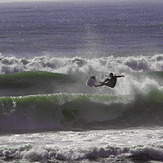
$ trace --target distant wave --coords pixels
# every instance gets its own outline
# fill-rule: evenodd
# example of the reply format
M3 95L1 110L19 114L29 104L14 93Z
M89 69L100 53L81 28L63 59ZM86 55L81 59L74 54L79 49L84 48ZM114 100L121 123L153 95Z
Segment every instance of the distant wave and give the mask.
M163 92L160 90L152 90L145 95L141 94L137 94L135 97L127 96L99 95L77 94L65 94L43 95L20 97L6 97L0 98L0 127L1 131L12 131L17 130L21 131L36 130L49 130L53 129L56 130L61 130L83 128L95 129L96 128L120 128L127 127L159 125L163 126Z
M0 96L19 96L35 94L44 94L60 92L66 91L70 86L77 82L74 76L66 74L56 73L47 72L41 71L29 71L25 72L16 73L8 74L4 74L0 75Z
M70 74L96 74L105 75L109 73L109 72L120 73L144 72L147 71L163 71L163 54L159 54L159 55L150 56L128 57L117 57L111 56L107 57L95 58L92 59L79 57L68 58L64 57L60 58L59 57L45 56L35 57L30 59L22 58L10 57L6 57L2 55L0 55L0 73L2 74L6 74L18 72L29 71L44 71Z

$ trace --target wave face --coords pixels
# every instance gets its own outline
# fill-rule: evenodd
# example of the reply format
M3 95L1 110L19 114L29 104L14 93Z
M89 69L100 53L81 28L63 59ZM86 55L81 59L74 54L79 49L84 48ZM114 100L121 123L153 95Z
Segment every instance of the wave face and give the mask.
M39 71L27 71L29 72L24 72L9 74L1 75L0 78L0 96L19 96L35 94L46 94L51 93L64 92L77 82L74 76L66 74L56 73L45 72Z
M1 73L3 73L0 77L0 127L1 131L13 131L17 130L21 131L36 130L45 130L58 129L65 130L81 128L87 128L91 129L100 128L120 128L125 127L163 125L163 81L163 55L156 55L152 57L143 57L139 58L135 57L122 57L116 58L112 56L110 57L92 59L80 58L70 58L40 57L36 57L32 59L27 59L1 56ZM119 78L116 87L113 89L106 87L90 88L85 85L86 80L90 75L95 74L98 81L102 80L111 72L115 72L116 75L124 74L126 78Z
M128 96L97 95L79 94L65 94L43 95L20 97L4 97L0 99L0 125L1 131L24 130L39 130L62 129L66 130L72 129L87 128L91 129L100 128L116 128L131 127L140 126L159 125L163 125L163 112L162 108L163 104L163 92L158 90L154 90L149 92L145 95L138 95L134 97Z

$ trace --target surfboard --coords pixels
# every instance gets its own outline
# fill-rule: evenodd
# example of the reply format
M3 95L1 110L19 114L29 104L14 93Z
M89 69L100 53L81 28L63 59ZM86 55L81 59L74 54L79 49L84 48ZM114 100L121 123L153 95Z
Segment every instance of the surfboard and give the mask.
M94 86L96 81L96 77L95 76L91 76L91 78L90 76L86 82L86 85L89 87L93 87Z

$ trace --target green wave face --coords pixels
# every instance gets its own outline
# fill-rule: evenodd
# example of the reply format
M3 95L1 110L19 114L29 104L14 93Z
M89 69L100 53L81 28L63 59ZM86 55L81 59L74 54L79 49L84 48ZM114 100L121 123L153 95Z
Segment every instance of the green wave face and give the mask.
M64 91L64 86L75 84L76 80L73 76L59 73L55 73L40 71L30 71L28 72L23 72L11 74L0 75L0 95L3 96L12 96L25 95L51 93L57 92Z
M145 95L138 95L134 97L128 96L121 96L99 95L73 94L63 94L47 95L37 96L15 97L4 97L0 99L0 125L1 131L10 131L17 130L21 131L32 130L49 130L51 129L56 130L60 129L60 130L84 128L88 128L93 129L97 127L102 128L111 128L132 127L144 125L163 125L163 112L162 108L163 104L163 91L154 90Z
M85 85L86 80L89 76L76 75L71 75L58 73L54 73L41 71L29 71L27 72L23 72L11 74L0 75L0 96L20 96L29 95L44 94L65 93L76 93L99 94L102 93L98 91L101 89L90 88ZM146 73L134 73L129 75L125 77L123 83L122 82L121 78L117 83L116 89L114 89L110 90L109 88L105 87L106 92L103 90L102 92L109 94L113 92L116 90L121 89L128 81L127 85L132 85L133 82L135 82L139 81L139 86L141 86L143 81L147 78L153 80L154 80L161 86L163 86L163 72L148 72ZM118 87L118 83L123 84L123 85ZM132 79L133 81L130 80Z
M0 127L1 131L13 131L17 130L21 131L36 130L60 130L84 128L94 129L95 128L113 128L130 127L146 125L163 125L163 91L162 86L163 72L136 73L125 77L123 83L119 82L115 89L103 88L90 88L85 85L86 77L80 76L75 76L63 74L37 71L25 72L6 75L0 75L0 95L4 97L0 97ZM128 89L132 89L130 94L125 93ZM128 85L132 85L129 88ZM120 92L124 90L124 93Z

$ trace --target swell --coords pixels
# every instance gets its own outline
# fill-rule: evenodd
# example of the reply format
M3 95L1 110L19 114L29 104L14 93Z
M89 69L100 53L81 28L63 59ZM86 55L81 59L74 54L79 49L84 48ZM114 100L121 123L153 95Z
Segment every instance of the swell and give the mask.
M0 127L1 131L12 131L47 130L65 130L83 128L83 129L90 128L88 129L105 128L121 128L126 127L147 126L151 126L155 125L162 126L163 124L163 92L159 90L152 90L145 95L141 94L137 94L135 97L127 96L99 95L75 94L65 94L43 95L34 96L18 97L4 97L0 99Z
M43 94L61 92L66 91L66 86L69 86L75 83L76 81L75 77L71 75L58 73L54 73L41 71L26 71L28 72L23 72L8 74L4 74L0 75L0 96L12 96L36 94ZM64 84L64 88L63 86Z
M148 72L137 72L130 74L125 74L125 78L121 79L118 79L118 81L115 89L111 89L107 87L95 88L90 88L85 85L86 80L89 76L88 74L84 75L78 74L70 74L56 73L40 71L25 71L27 72L23 72L8 74L1 74L0 77L0 96L17 96L32 95L43 94L66 93L80 93L91 94L89 93L96 94L108 94L117 95L122 94L120 95L129 94L134 94L138 92L136 91L142 92L146 92L146 90L149 90L154 87L155 88L159 89L162 87L163 73L162 71ZM101 78L97 74L97 80L104 80L104 78L99 79Z

